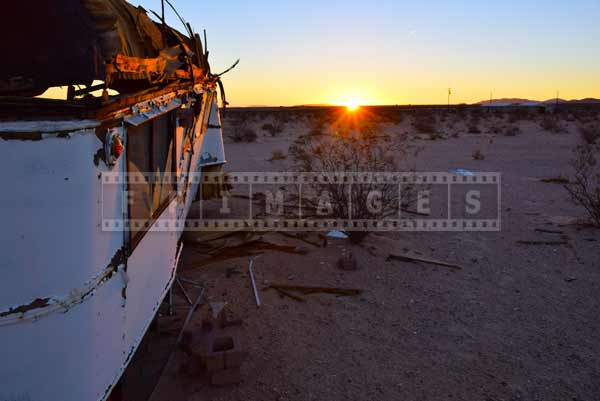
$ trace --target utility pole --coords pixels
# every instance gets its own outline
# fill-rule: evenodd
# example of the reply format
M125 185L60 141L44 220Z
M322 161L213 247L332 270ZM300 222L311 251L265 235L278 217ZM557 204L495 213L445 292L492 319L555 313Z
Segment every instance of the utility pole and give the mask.
M450 109L450 97L452 93L451 88L448 88L448 109Z

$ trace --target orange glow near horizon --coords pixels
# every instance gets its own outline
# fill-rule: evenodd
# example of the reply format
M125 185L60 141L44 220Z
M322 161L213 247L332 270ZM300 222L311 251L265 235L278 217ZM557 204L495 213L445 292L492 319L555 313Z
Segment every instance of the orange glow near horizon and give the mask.
M360 107L360 106L359 102L355 99L350 99L346 101L345 101L343 105L346 107L347 111L352 112L353 112L357 111Z

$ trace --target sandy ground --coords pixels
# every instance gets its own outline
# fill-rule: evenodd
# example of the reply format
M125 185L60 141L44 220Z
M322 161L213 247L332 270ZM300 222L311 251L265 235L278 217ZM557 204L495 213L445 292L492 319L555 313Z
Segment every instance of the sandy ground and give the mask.
M506 123L483 120L482 134L467 134L466 124L457 124L436 141L413 135L412 145L424 147L414 162L418 171L446 171L457 168L502 172L502 231L487 233L374 233L358 247L344 240L330 240L324 248L274 233L264 235L264 241L304 247L307 254L266 252L256 259L254 267L260 289L274 283L363 289L361 296L309 295L306 304L278 296L275 291L261 291L263 305L257 309L247 273L248 255L207 263L205 249L188 241L181 260L181 275L205 286L207 302L226 302L229 315L243 319L243 325L237 329L248 355L242 369L243 383L225 388L210 387L204 378L186 373L181 367L186 358L179 352L166 370L154 394L153 401L250 400L571 400L600 400L600 230L563 224L585 213L571 203L565 190L559 185L540 182L540 178L570 174L569 160L579 139L575 125L566 123L561 134L544 132L535 121L516 122L522 131L515 136L487 133L486 127ZM228 171L282 171L289 161L268 162L274 149L286 150L295 138L309 130L306 122L287 123L283 133L273 137L261 130L262 120L252 122L259 137L255 143L227 143ZM158 328L149 333L127 374L130 378L142 371L159 372L188 308L179 292L175 292L176 317L158 316ZM464 266L458 271L438 266L386 260L390 252L419 254ZM335 266L341 255L352 252L358 263L357 271L343 271ZM564 245L520 245L518 240L565 241ZM411 130L407 120L386 127L392 134ZM195 313L192 328L209 314L206 306ZM138 380L137 387L151 392L155 382ZM472 153L479 148L486 158L474 161ZM559 231L563 234L538 232L534 229ZM192 297L198 290L188 287ZM314 233L309 238L319 241Z

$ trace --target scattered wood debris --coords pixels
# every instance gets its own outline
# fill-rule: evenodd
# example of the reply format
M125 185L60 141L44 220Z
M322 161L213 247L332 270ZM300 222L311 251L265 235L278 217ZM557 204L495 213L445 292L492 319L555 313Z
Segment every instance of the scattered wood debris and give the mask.
M558 230L553 230L537 228L536 227L535 232L543 233L556 234L564 234L564 231Z
M286 290L279 288L272 288L274 289L283 297L287 297L291 299L295 300L299 302L304 303L306 302L306 299L302 297L296 295Z
M457 270L461 270L464 268L459 265L438 260L419 257L408 255L402 255L390 254L386 260L396 260L414 263L418 263L419 262L427 264L431 264L446 267Z
M309 286L291 285L273 284L269 286L268 285L267 289L274 289L278 291L282 290L286 292L298 292L307 295L321 293L331 294L341 296L354 296L362 294L364 290L358 289L348 288L326 287L317 287Z
M570 182L571 181L567 178L563 176L557 176L555 177L550 177L541 179L540 181L544 183L563 184L569 184Z
M217 249L209 252L210 257L205 259L206 251L202 252L203 259L197 263L197 267L203 267L218 262L236 258L257 256L266 252L267 251L272 251L299 255L303 255L307 253L306 249L291 245L286 245L276 244L259 239L257 240L252 240L233 246L223 245Z
M563 240L557 241L546 241L526 240L520 240L516 243L523 245L546 245L553 246L564 245L568 245L568 242Z
M289 233L282 231L277 232L277 233L283 236L301 241L307 244L311 245L315 247L322 247L322 244L317 243L310 240L306 238L301 234L303 233Z

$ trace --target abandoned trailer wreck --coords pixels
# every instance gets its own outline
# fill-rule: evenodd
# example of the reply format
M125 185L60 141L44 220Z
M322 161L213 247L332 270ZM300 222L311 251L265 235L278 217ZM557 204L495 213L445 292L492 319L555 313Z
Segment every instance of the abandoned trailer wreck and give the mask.
M187 23L185 35L166 25L162 15L154 22L141 7L137 8L122 0L61 0L53 2L12 2L5 11L6 22L2 27L4 53L12 55L0 64L0 164L6 189L2 198L0 242L3 246L0 289L0 378L0 400L82 401L108 399L173 283L182 246L179 241L190 206L199 191L198 172L219 170L225 162L217 94L225 101L220 76L211 73L206 48ZM37 97L52 87L69 87L64 100ZM105 185L109 178L116 178L113 185Z

